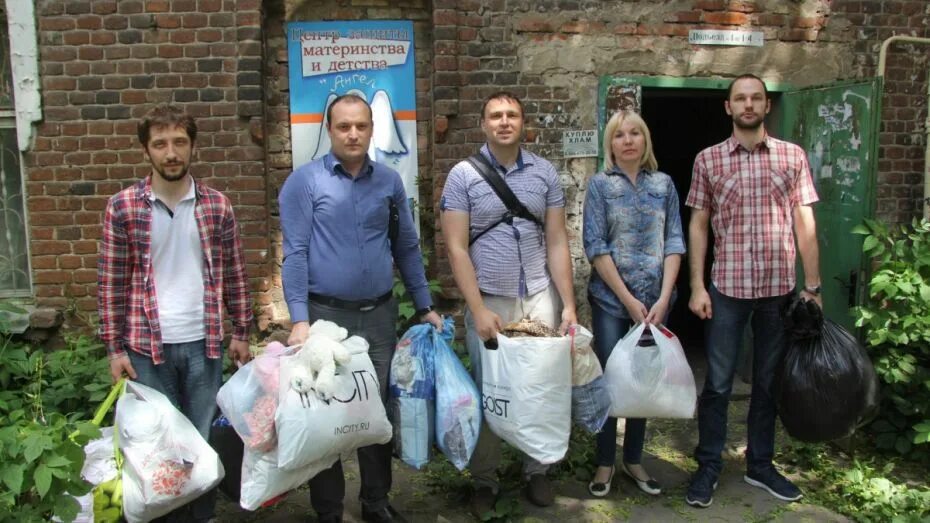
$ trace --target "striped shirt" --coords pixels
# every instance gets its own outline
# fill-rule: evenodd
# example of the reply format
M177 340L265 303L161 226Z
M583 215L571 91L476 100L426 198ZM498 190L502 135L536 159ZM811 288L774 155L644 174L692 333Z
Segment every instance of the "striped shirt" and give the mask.
M806 155L799 146L767 136L751 151L744 148L735 137L701 151L695 160L691 188L685 205L696 209L710 211L714 240L714 261L711 273L712 282L721 293L730 297L746 299L779 296L794 290L796 253L793 231L793 208L799 205L808 205L818 201Z
M548 270L544 230L531 221L516 217L511 225L502 223L481 236L470 247L470 256L475 268L479 289L486 294L511 297L524 297L533 295L547 288L550 282ZM503 168L484 145L480 151L500 173L515 195L540 222L544 222L547 208L565 207L565 200L556 169L549 161L521 148L516 163L509 169ZM452 168L446 181L440 203L441 211L457 211L469 213L470 237L474 237L499 220L507 212L507 208L491 187L468 162L462 161Z
M152 200L151 177L146 178L111 197L107 205L98 259L98 309L100 317L100 335L111 359L125 355L126 348L150 357L156 365L164 362L160 322L152 260ZM233 339L247 340L253 315L244 260L236 222L230 200L221 193L194 181L196 196L195 216L203 255L204 314L203 318L206 334L206 354L208 358L220 358L223 334L221 303L225 303L233 326Z

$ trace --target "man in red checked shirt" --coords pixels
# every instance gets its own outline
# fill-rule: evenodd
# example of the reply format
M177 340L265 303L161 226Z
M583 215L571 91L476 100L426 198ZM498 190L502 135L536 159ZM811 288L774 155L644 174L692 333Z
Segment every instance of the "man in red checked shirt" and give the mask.
M748 417L748 442L744 481L788 502L802 498L800 490L776 470L773 464L776 409L773 391L775 370L787 346L780 310L795 288L796 241L802 260L805 284L800 297L821 304L818 246L812 204L818 201L805 152L798 146L768 136L762 122L772 106L763 80L753 75L741 75L730 84L725 110L733 119L733 135L725 141L702 151L695 160L692 183L686 203L692 210L689 231L689 252L691 283L690 310L707 321L705 333L708 367L705 383L698 405L699 442L694 455L700 467L692 478L685 499L690 506L705 507L711 505L722 467L721 453L726 442L727 410L744 329L750 318L754 334L752 395ZM710 286L705 286L705 258L708 242L708 223L713 229L715 244Z
M189 173L197 130L194 119L175 106L159 106L147 114L138 125L138 137L152 168L149 176L110 198L106 211L98 262L98 305L101 337L107 348L113 381L125 375L165 394L207 440L216 408L216 395L222 381L222 303L226 306L234 329L228 351L229 358L242 365L250 359L248 337L252 311L240 238L231 203L226 196L194 180ZM164 517L166 521L212 521L216 496L211 492Z

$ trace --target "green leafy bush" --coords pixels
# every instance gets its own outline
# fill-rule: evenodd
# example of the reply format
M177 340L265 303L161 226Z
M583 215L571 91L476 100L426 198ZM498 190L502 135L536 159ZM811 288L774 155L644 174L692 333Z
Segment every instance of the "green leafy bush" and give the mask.
M869 350L882 384L882 409L878 419L871 425L878 448L893 449L902 454L926 459L930 456L930 417L930 222L916 219L908 226L890 226L868 219L864 225L856 226L854 233L865 235L863 251L874 259L873 274L869 284L869 302L855 310L856 325L865 328Z
M85 337L69 337L65 349L48 351L14 341L8 336L0 336L0 418L5 421L0 433L0 523L13 522L48 521L53 514L63 521L73 521L80 508L74 497L87 493L91 487L79 476L84 462L83 446L91 439L99 436L99 429L89 421L95 408L111 388L108 365L103 346Z

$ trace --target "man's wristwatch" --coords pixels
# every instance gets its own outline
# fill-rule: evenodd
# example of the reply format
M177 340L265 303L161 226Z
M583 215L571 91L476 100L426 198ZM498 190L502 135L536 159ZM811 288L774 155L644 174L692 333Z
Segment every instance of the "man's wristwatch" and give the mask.
M427 314L432 311L433 311L433 307L432 306L428 306L421 309L417 309L415 312L417 316L417 317L421 317Z
M822 289L821 285L818 285L814 286L805 286L804 289L808 293L816 296L821 294Z

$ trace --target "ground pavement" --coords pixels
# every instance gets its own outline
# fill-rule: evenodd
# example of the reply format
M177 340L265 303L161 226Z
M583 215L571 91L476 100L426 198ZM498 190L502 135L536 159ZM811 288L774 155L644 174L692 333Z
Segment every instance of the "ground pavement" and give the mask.
M502 493L519 502L520 508L508 519L518 522L602 522L627 520L637 522L713 521L725 522L766 521L801 522L846 522L847 518L815 505L782 502L743 481L746 422L750 388L737 378L730 409L729 444L724 457L725 467L711 507L704 509L691 508L683 500L690 474L697 467L690 456L697 442L696 420L653 420L648 425L644 467L663 485L663 494L654 497L644 494L620 472L616 474L610 494L604 498L595 498L586 491L589 478L554 481L555 504L547 509L531 505L516 486ZM391 504L411 522L474 522L468 511L468 491L465 487L438 490L431 487L426 473L416 471L395 459ZM311 522L316 520L309 504L309 491L291 492L288 498L274 507L247 513L221 495L217 507L217 521L235 523L258 522L267 523ZM344 462L347 479L344 520L349 523L362 521L357 495L359 486L357 462L353 459ZM703 383L704 359L696 356L692 362L698 384ZM789 470L787 475L804 489L806 483ZM617 439L622 442L622 421Z

